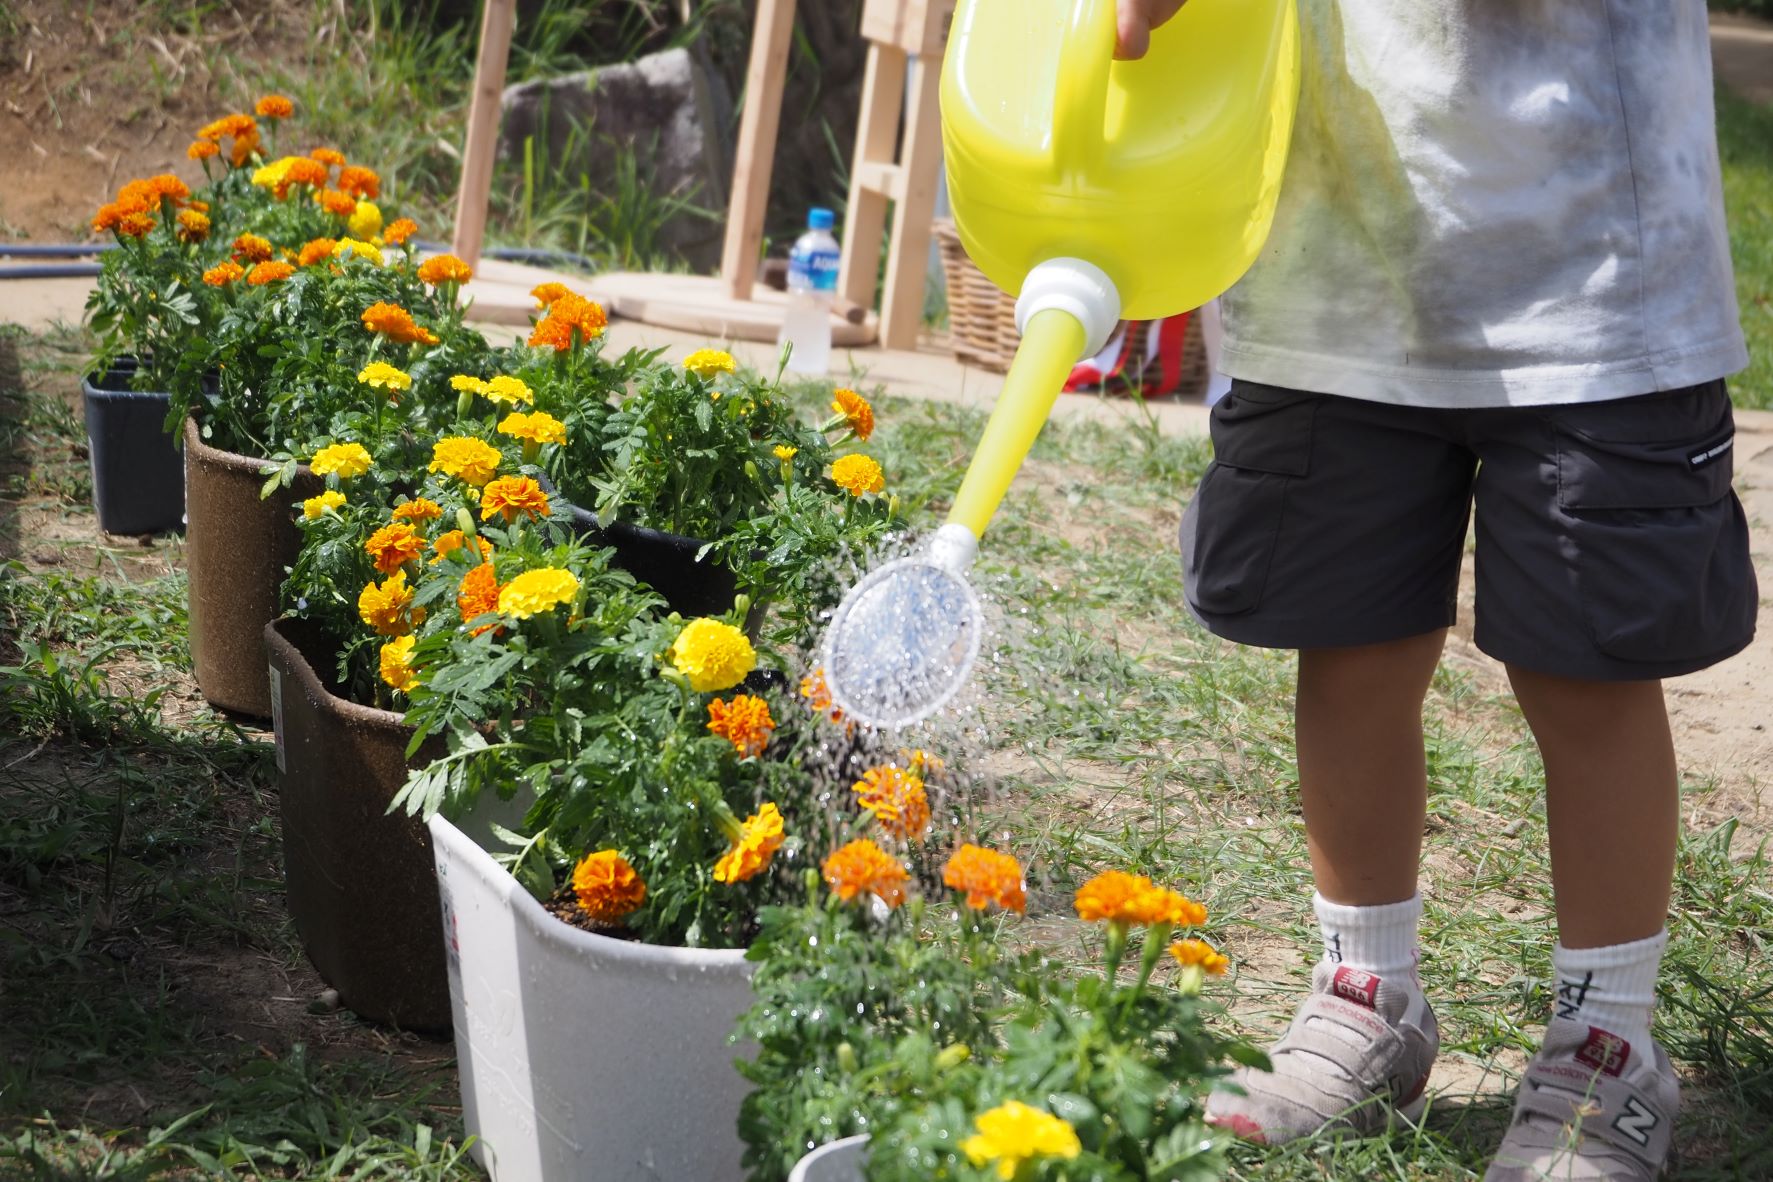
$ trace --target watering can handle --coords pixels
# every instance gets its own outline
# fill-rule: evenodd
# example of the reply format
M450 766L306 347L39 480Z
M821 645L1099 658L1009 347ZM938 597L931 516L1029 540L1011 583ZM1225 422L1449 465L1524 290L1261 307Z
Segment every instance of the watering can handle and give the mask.
M1076 0L1065 36L1054 92L1053 131L1054 159L1062 174L1090 167L1098 158L1103 147L1108 90L1117 33L1117 0Z

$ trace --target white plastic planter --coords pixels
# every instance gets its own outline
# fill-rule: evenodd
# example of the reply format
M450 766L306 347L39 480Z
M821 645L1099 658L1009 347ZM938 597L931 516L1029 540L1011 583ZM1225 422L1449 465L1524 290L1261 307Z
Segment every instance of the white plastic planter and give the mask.
M864 1182L864 1169L866 1161L866 1147L870 1138L866 1133L845 1138L826 1144L801 1159L790 1173L788 1182Z
M465 1125L477 1141L471 1152L497 1182L736 1182L743 1177L736 1117L748 1087L732 1064L744 1051L727 1043L738 1018L751 1002L750 972L742 952L670 948L612 939L569 927L548 913L475 842L441 816L429 822L437 868Z

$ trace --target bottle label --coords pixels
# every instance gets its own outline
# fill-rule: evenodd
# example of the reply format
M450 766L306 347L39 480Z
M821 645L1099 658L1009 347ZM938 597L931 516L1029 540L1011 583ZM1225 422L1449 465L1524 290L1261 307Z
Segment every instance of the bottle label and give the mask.
M797 247L790 255L790 286L820 292L835 293L837 286L840 263L840 251L816 247L804 248Z

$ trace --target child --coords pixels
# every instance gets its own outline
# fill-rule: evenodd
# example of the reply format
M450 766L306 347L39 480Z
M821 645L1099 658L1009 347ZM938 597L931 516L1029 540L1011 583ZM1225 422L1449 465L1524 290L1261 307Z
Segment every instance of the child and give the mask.
M1276 1144L1331 1125L1369 1132L1420 1103L1439 1041L1417 974L1418 875L1426 781L1420 710L1451 622L1469 515L1476 506L1476 644L1503 664L1544 759L1557 924L1555 1010L1487 1179L1653 1179L1665 1161L1679 1095L1675 1075L1649 1031L1677 841L1677 773L1660 681L1722 661L1751 641L1758 602L1743 512L1731 490L1732 411L1721 378L1747 364L1736 313L1715 143L1706 7L1701 0L1634 4L1616 0L1301 0L1304 82L1278 214L1262 257L1226 299L1224 368L1236 381L1211 418L1216 456L1184 518L1182 548L1189 605L1211 631L1241 643L1300 650L1296 724L1299 773L1324 951L1310 995L1272 1054L1273 1073L1246 1071L1209 1106L1212 1119L1250 1138ZM1120 57L1136 57L1181 0L1120 0Z

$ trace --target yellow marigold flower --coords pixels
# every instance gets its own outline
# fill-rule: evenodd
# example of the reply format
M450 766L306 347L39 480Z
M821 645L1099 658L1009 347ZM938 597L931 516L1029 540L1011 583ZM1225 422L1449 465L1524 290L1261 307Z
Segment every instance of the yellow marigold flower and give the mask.
M368 472L372 462L370 454L359 444L352 442L343 442L330 445L319 450L308 465L315 474L323 476L336 474L342 479L351 479Z
M1043 1157L1076 1158L1083 1149L1074 1129L1069 1123L1048 1113L1012 1100L977 1117L975 1121L976 1134L960 1142L959 1147L976 1167L995 1161L995 1171L999 1179L1009 1182L1016 1177L1023 1162Z
M854 391L846 388L840 388L834 391L833 410L845 418L850 429L859 440L866 441L871 435L875 427L874 413L870 403Z
M634 869L616 850L608 849L588 855L575 868L572 879L573 890L582 908L593 921L601 925L613 926L644 904L647 893L644 883Z
M1203 940L1190 938L1170 944L1168 952L1182 967L1198 967L1208 975L1224 975L1230 966L1229 959Z
M822 668L816 668L801 680L799 687L800 696L807 701L808 706L813 712L826 714L833 723L841 723L845 720L842 711L836 708Z
M226 260L204 272L202 279L205 284L214 287L225 286L243 277L246 272L239 264L231 260Z
M187 242L200 242L207 238L211 228L210 218L203 213L189 209L178 212L177 219L180 228L178 234L180 239Z
M582 344L596 339L602 335L607 324L607 317L602 307L595 302L568 292L553 301L548 307L547 315L536 326L527 342L531 347L549 347L564 353L573 347L575 340Z
M334 239L324 237L311 240L302 247L297 256L297 262L300 267L309 267L329 260L334 257L339 243Z
M373 201L379 197L379 178L375 172L367 168L359 166L346 166L339 172L338 185L339 189L361 200Z
M922 779L900 767L889 764L870 769L852 786L858 805L870 813L884 832L900 840L921 839L930 824L930 811Z
M670 655L674 668L687 679L692 690L699 692L723 691L737 685L756 667L756 651L743 631L725 622L710 618L700 618L687 623L671 646Z
M880 464L865 455L854 454L842 457L835 461L832 468L831 478L839 487L854 497L860 497L868 493L878 493L885 488L884 476Z
M486 382L479 378L464 374L458 374L451 377L450 382L451 388L459 393L483 394L486 390Z
M500 614L518 619L527 619L571 602L578 593L580 582L571 572L556 568L539 568L514 576L499 593L498 610Z
M1013 856L968 843L961 846L948 860L943 869L943 881L949 888L965 893L967 906L980 911L993 906L1023 914L1027 905L1021 865Z
M538 521L549 514L549 498L535 479L525 476L508 476L491 480L483 489L481 505L481 520L488 520L501 514L505 522L510 523L522 514Z
M201 160L216 157L220 152L219 145L211 141L203 140L198 140L191 143L186 150L187 158L194 160Z
M717 882L731 884L749 880L766 870L784 839L783 820L774 802L765 802L759 811L741 823L740 832L728 852L717 861L712 875Z
M318 147L310 151L309 157L314 160L330 167L343 167L346 162L345 156L338 150L326 147Z
M734 358L727 352L705 348L694 351L683 360L683 368L707 380L711 380L722 374L733 374L736 368Z
M480 617L498 612L502 589L496 578L496 571L490 559L474 567L463 579L458 589L457 604L462 621L467 624ZM497 624L484 624L471 629L471 636L477 636L490 629L497 629ZM459 543L460 531L451 531L457 533Z
M315 199L328 214L336 217L349 218L355 214L358 200L350 194L334 190L323 190L316 192Z
M383 216L378 206L369 201L358 201L347 221L347 230L352 237L365 240L371 239L379 235L383 227Z
M473 555L477 555L482 563L490 563L493 555L493 547L484 538L476 537L469 539L460 529L448 531L438 536L433 543L434 557L429 561L433 565L446 559L448 555L465 546L471 546ZM496 594L493 603L496 607Z
M1077 890L1074 901L1076 912L1083 920L1142 925L1196 925L1205 922L1207 916L1204 907L1174 891L1156 885L1147 877L1111 870L1098 875Z
M442 515L442 508L435 502L423 497L417 497L396 506L391 513L392 519L420 523L439 519Z
M729 741L743 758L753 758L763 755L776 724L770 714L768 703L761 697L740 694L733 697L730 702L717 698L709 703L707 730Z
M380 675L383 681L396 690L408 693L417 682L417 675L411 664L413 651L416 642L412 634L398 637L383 644L380 650Z
M246 281L251 286L264 286L287 279L295 273L295 266L283 260L271 260L255 264L247 274Z
M398 305L379 300L362 313L361 320L367 330L384 336L395 343L414 343L434 345L440 340L429 330L417 324L408 311Z
M849 902L861 895L874 895L890 908L897 908L904 900L905 886L910 877L906 869L870 839L856 839L835 851L823 863L822 872L826 882L842 901Z
M379 267L384 264L382 253L374 244L350 237L338 239L334 252L334 257L341 258L353 256L366 260Z
M778 445L773 448L773 454L781 461L786 462L793 459L798 453L799 448L783 445Z
M389 224L383 231L383 239L385 243L395 246L402 246L419 231L417 224L410 218L402 217Z
M451 254L441 254L425 259L417 269L417 276L421 282L434 286L465 283L472 278L472 270L463 260Z
M441 471L477 488L487 483L494 475L502 458L497 449L476 437L450 436L439 440L434 444L433 459L427 469L432 472Z
M531 388L520 379L513 376L499 375L486 382L483 393L494 402L502 404L533 403L534 394Z
M347 499L343 494L335 490L326 490L316 496L306 499L301 503L305 519L317 519L329 510L335 510L345 504Z
M545 412L538 411L533 413L513 412L498 424L498 431L508 436L537 444L563 444L566 440L564 424Z
M271 94L260 98L256 104L255 111L258 117L266 119L279 119L286 118L293 114L293 103L286 96Z
M376 530L364 544L365 551L370 555L377 570L384 575L391 575L401 570L407 563L416 561L424 554L425 542L410 523L394 522Z
M539 285L531 290L531 295L538 301L538 308L548 308L556 301L566 295L572 294L565 285L557 282L547 282Z
M271 259L274 253L272 245L268 240L261 236L249 233L243 233L234 240L233 246L234 258L241 263L258 263Z
M423 610L413 607L414 591L408 586L405 572L401 569L379 584L372 582L363 588L358 601L359 614L363 622L382 636L397 636L407 634L424 618Z
M357 374L359 382L372 387L395 391L403 391L411 388L412 380L409 374L385 362L373 361Z

